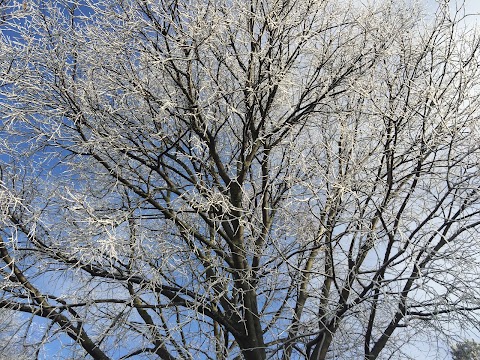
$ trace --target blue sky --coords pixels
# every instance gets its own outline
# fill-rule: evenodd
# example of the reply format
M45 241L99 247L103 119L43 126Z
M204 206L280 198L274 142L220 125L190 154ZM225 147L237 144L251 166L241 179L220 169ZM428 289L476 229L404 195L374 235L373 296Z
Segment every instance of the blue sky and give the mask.
M480 13L480 1L476 0L466 0L465 3L466 7L468 12L476 13Z

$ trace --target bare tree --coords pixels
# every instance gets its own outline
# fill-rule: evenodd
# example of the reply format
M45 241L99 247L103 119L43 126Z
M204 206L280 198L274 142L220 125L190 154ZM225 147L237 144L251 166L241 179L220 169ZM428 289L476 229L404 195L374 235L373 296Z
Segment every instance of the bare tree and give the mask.
M41 333L37 331L32 327L33 323L29 317L22 318L22 314L16 313L10 310L1 309L0 314L0 360L10 360L14 359L19 360L26 360L34 358L34 355L38 348L38 343L42 341L35 337Z
M44 325L36 356L46 356L42 346L60 347L73 358L122 359L357 359L391 358L405 350L411 338L431 333L448 335L452 323L472 327L479 326L480 135L478 114L479 40L477 33L463 26L463 8L444 1L430 20L410 2L378 1L366 5L356 1L302 0L171 0L32 2L11 11L12 19L3 23L0 56L0 129L1 288L0 307L25 314Z

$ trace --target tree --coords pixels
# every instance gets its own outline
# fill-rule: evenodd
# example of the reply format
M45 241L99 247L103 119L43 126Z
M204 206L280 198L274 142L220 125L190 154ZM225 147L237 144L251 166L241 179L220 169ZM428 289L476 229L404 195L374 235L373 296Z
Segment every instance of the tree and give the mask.
M355 1L304 0L171 0L89 0L66 2L35 2L9 9L9 19L1 25L0 74L1 153L0 178L1 233L0 252L2 278L0 307L24 314L43 324L43 343L61 349L61 356L100 359L292 359L363 358L369 360L401 354L409 338L435 331L448 335L452 323L479 327L479 295L480 132L478 116L479 35L463 26L463 8L441 3L432 21L409 2L379 1L366 5ZM48 353L38 345L38 357Z
M9 310L2 310L0 312L0 360L9 360L13 359L20 360L26 360L34 358L34 354L38 348L38 344L34 344L33 340L36 335L36 331L32 328L32 322L28 321L22 321L21 316Z
M480 345L473 341L466 341L455 344L451 350L453 360L471 360L480 359Z

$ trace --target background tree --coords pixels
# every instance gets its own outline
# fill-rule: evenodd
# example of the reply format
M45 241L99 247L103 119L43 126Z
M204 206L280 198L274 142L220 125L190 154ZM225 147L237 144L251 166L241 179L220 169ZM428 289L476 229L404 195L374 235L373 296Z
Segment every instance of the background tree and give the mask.
M473 360L480 359L480 345L473 341L466 341L455 344L451 350L453 360L467 360L465 359Z
M2 25L0 112L1 116L0 195L1 221L1 307L32 316L44 325L41 345L63 346L59 356L100 359L302 359L407 357L402 347L411 337L429 333L431 328L447 336L454 322L479 326L479 199L478 35L462 27L462 9L442 2L433 20L424 22L421 11L408 2L380 1L367 5L354 1L197 0L193 1L111 0L107 1L35 2L11 12L11 18Z

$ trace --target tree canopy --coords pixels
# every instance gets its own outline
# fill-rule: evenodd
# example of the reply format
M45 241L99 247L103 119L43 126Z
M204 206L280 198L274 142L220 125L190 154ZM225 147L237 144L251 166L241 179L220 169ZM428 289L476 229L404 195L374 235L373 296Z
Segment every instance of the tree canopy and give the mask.
M408 345L425 335L449 336L454 323L478 330L480 302L480 204L479 35L464 23L464 7L442 0L433 16L410 1L284 0L77 0L55 1L2 2L0 61L0 308L20 313L25 342L35 345L39 359L53 347L59 357L105 359L195 359L296 360L409 358ZM35 336L27 329L40 323Z

